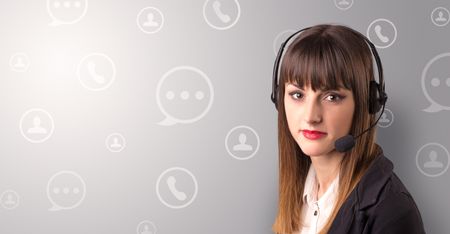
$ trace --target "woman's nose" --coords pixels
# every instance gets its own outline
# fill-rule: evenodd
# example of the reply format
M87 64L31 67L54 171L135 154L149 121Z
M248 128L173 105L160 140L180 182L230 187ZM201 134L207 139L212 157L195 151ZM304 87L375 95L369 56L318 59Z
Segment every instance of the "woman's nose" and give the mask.
M311 124L320 123L322 120L322 108L319 103L318 104L316 100L308 100L304 106L304 121L309 124Z

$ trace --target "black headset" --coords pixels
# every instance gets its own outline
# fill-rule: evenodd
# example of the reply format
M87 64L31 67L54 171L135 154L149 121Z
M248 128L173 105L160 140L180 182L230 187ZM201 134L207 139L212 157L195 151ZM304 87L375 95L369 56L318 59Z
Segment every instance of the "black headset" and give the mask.
M376 125L384 111L384 109L387 99L387 95L385 91L385 85L383 77L383 71L381 61L378 53L373 43L369 39L359 32L355 31L357 33L364 39L369 46L377 64L378 76L379 84L375 80L370 81L368 102L369 110L369 114L375 114L379 112L381 108L383 109L378 118L371 126L357 136L348 135L338 139L335 143L335 147L338 151L343 152L347 151L353 147L355 143L355 139L362 135ZM278 111L278 102L280 99L278 89L278 74L282 56L286 46L289 41L295 36L306 30L312 27L308 27L300 30L294 33L287 38L281 45L274 63L271 99L275 106Z

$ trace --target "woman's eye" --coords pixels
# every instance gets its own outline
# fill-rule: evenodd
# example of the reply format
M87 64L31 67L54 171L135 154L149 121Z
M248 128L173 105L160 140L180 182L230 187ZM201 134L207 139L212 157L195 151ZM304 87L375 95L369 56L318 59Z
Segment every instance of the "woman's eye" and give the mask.
M299 92L292 92L288 94L295 99L299 99L303 97L303 95Z
M326 98L328 101L335 102L342 100L343 97L337 94L331 94L326 97Z

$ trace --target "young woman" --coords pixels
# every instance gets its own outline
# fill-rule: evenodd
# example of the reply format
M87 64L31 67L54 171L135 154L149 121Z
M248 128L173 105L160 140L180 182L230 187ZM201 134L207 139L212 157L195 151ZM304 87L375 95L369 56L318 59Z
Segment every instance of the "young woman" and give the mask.
M279 178L279 195L278 212L272 230L279 234L329 233L425 233L421 216L413 198L393 170L393 163L383 155L383 150L375 143L376 131L376 124L384 108L387 97L384 92L384 86L381 63L375 48L369 40L358 32L346 26L322 24L301 30L294 35L289 46L284 42L275 63L272 99L276 105L278 112ZM372 54L377 64L379 85L375 80Z

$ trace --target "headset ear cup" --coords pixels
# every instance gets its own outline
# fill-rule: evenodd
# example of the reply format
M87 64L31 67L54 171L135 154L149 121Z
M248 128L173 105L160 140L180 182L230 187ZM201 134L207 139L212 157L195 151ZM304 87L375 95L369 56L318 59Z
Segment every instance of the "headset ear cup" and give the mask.
M380 110L382 106L380 103L379 98L380 100L379 91L379 85L376 81L372 81L370 82L369 93L369 113L371 114L375 114Z

